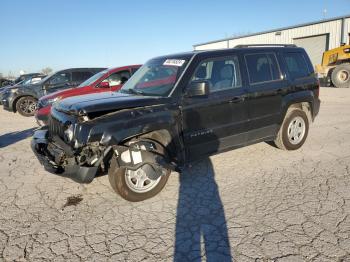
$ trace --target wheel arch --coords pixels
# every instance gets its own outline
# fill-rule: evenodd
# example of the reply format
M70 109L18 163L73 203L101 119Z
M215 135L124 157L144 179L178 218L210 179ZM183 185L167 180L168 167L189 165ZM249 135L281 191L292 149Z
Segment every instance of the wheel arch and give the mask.
M299 109L303 111L307 114L308 119L310 123L314 120L314 96L313 92L309 91L305 91L298 94L297 93L286 96L282 103L282 112L281 117L279 122L281 125L283 121L288 112L293 109Z

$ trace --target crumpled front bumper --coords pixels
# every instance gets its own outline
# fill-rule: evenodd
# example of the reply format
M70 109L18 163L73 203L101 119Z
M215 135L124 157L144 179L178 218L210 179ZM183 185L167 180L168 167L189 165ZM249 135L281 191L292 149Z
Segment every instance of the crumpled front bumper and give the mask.
M44 167L47 171L64 177L68 177L79 183L90 183L95 176L98 170L98 166L89 167L81 166L75 163L74 157L69 159L68 163L63 166L57 163L61 157L66 155L65 151L54 143L50 142L47 138L47 129L40 129L35 132L32 139L31 144L32 149L39 161Z

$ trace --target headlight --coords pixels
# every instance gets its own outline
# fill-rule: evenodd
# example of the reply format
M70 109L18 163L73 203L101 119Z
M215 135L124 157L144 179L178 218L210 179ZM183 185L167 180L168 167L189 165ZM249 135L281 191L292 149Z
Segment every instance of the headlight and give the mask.
M6 92L7 94L10 93L14 93L18 91L18 89L16 88L9 88L5 90L5 94Z
M67 142L71 142L73 140L74 134L74 125L72 124L70 124L66 129L64 132L65 136Z

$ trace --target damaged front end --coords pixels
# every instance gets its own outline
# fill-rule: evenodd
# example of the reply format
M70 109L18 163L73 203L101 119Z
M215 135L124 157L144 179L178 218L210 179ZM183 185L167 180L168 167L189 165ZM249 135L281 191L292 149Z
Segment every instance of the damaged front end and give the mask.
M68 145L58 136L50 136L48 129L41 129L34 133L32 141L32 148L36 156L47 171L66 177L68 177L79 183L90 183L98 173L105 173L108 169L110 160L113 154L116 156L117 162L119 168L125 168L129 170L137 170L141 169L148 174L151 179L156 179L165 174L164 169L173 170L176 168L163 153L162 155L159 150L162 146L158 142L148 141L129 142L123 145L103 146L99 142L90 143L80 148L75 149Z
M58 174L65 177L69 177L80 183L87 183L91 182L98 172L103 172L105 168L104 162L103 161L111 150L112 147L105 148L94 145L88 145L79 150L74 150L66 144L63 140L56 136L49 138L48 130L42 129L34 133L31 145L32 145L32 149L39 160L46 170L52 173Z

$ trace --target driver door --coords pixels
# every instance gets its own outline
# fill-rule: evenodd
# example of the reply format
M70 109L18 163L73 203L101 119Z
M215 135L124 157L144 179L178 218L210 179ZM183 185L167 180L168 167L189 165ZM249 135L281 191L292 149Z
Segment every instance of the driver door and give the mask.
M246 132L247 128L247 109L244 101L245 93L245 89L242 83L238 56L234 55L206 60L200 62L195 71L188 86L194 81L202 81L209 82L209 96L188 97L184 96L182 109L183 117L183 131L187 157L190 161L228 149L235 145L244 144L247 138Z

